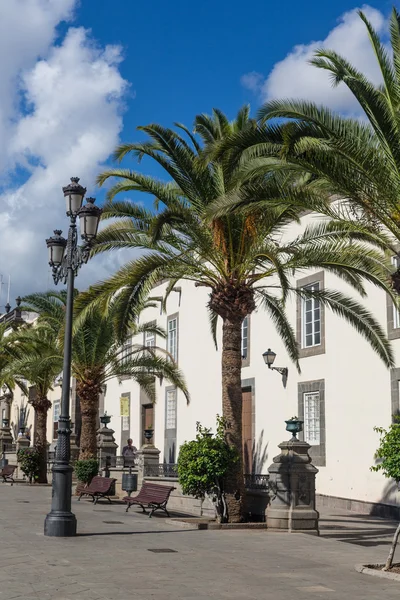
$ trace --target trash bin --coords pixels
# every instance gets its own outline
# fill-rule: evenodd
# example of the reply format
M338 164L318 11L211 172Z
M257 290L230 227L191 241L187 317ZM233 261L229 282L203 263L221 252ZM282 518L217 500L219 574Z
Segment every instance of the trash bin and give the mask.
M134 474L130 472L131 473L123 473L122 478L122 490L126 491L128 494L129 497L133 491L137 491L137 478L138 480L137 474Z

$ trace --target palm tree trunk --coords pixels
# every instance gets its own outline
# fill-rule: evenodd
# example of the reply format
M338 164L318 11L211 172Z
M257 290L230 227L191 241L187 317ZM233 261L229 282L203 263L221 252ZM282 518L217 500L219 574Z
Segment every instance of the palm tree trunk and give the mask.
M97 454L97 420L99 400L99 392L97 387L88 387L83 384L77 383L77 395L79 396L81 409L81 426L80 447L79 460L85 460L91 458L96 458Z
M245 510L245 497L242 452L242 398L241 375L242 362L241 353L241 317L231 316L223 318L222 359L222 400L223 414L226 424L226 438L229 445L233 446L237 449L240 459L234 466L225 483L225 490L229 522L240 522L243 518Z
M34 408L36 416L35 441L35 446L39 453L40 457L38 479L38 483L44 484L47 483L47 414L50 403L46 398L41 399L37 398L35 402Z

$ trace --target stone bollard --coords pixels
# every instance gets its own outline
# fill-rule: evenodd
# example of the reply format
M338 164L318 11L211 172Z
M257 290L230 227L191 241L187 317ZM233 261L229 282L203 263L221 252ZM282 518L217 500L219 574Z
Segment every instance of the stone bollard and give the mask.
M158 476L158 470L159 462L160 450L153 445L145 444L137 453L138 485L139 490L146 475L154 476Z
M115 459L117 452L118 445L115 441L114 435L114 431L106 426L100 427L97 432L97 442L98 452L100 464L100 470L106 466L106 458L110 456L110 460L108 461L111 465L115 465Z
M318 522L319 514L315 509L315 479L318 469L311 464L311 458L308 453L311 446L306 442L298 440L295 436L291 440L283 442L278 446L281 450L280 454L273 459L273 463L268 470L271 501L266 513L268 530L305 533L319 535Z

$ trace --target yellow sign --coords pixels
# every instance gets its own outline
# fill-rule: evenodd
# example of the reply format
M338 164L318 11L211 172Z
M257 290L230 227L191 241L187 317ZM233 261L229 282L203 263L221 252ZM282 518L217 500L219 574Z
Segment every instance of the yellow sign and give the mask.
M129 417L130 412L129 408L129 398L127 397L120 397L120 416L123 417Z

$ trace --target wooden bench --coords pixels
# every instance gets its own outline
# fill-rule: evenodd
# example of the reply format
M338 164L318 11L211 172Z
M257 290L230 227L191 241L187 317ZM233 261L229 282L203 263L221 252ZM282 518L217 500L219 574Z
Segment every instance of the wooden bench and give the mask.
M15 471L17 467L15 466L9 465L5 465L0 472L0 476L1 476L4 483L9 482L14 483L14 479L13 476Z
M127 503L126 513L132 505L136 504L140 506L145 514L147 514L145 507L151 509L149 516L150 519L156 510L163 510L169 518L169 514L166 507L171 492L177 488L146 482L143 484L139 494L133 497L129 496L123 498L124 502Z
M116 480L117 479L98 476L94 476L90 484L86 487L78 486L79 494L78 502L84 496L90 496L96 505L99 498L107 498L111 505L110 493L111 495L112 488Z

